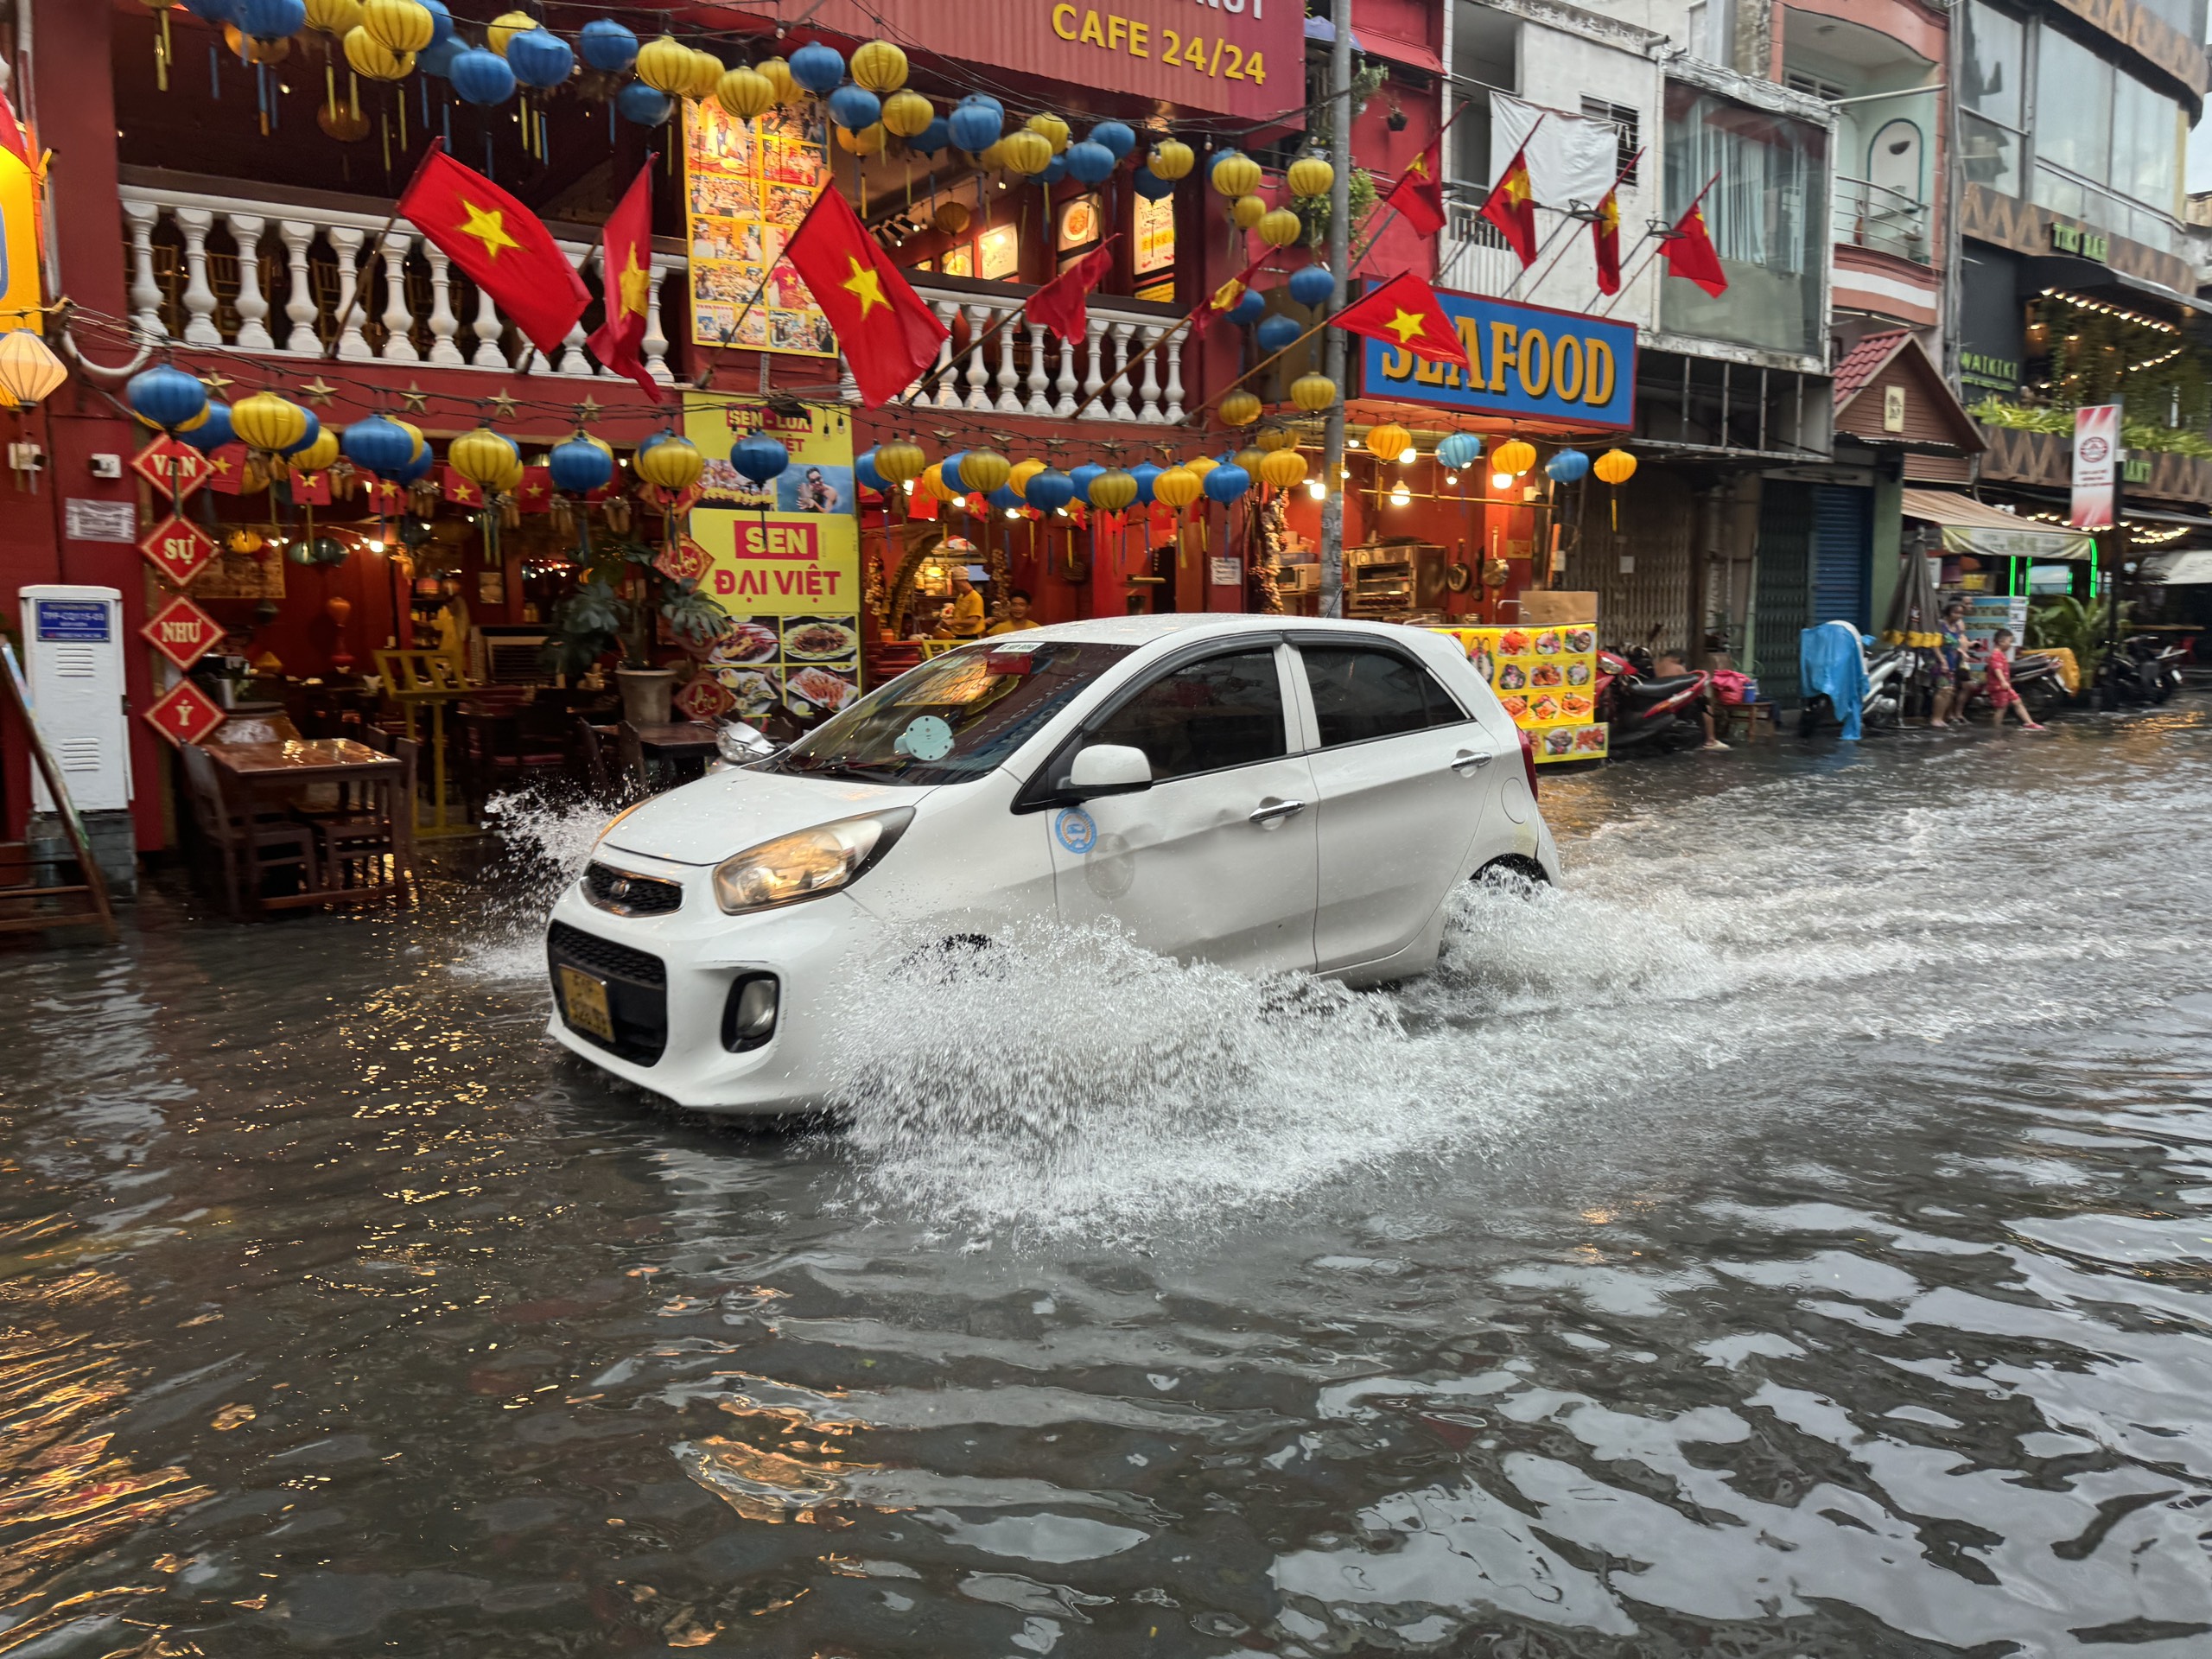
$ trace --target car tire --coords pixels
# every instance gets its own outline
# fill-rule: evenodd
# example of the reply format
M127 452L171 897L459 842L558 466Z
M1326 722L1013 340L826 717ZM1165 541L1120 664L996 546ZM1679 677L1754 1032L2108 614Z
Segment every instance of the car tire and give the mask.
M1548 877L1539 861L1520 855L1509 855L1494 859L1478 869L1469 879L1471 883L1519 893L1522 897L1531 896L1536 888L1550 885Z

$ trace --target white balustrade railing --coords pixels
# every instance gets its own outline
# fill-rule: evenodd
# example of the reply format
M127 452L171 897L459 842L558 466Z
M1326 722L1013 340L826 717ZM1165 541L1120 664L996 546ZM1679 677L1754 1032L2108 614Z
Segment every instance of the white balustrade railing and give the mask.
M1025 295L949 289L922 283L916 289L953 334L940 347L936 364L915 382L930 387L921 406L1066 418L1084 404L1082 418L1154 425L1175 425L1184 419L1183 353L1189 337L1186 320L1090 297L1086 335L1081 341L1064 340L1020 314Z
M144 339L320 358L334 334L338 359L506 372L519 367L532 348L481 292L450 267L447 257L404 223L387 230L385 214L256 200L125 182L120 190L133 326ZM551 359L531 365L539 372L585 378L605 373L588 358L580 322ZM674 384L658 302L650 306L642 356L656 380ZM595 291L599 286L597 244L559 240L562 250ZM651 261L656 302L669 281L683 279L683 259L657 251ZM224 254L210 245L219 230L232 251ZM348 309L357 277L361 298Z
M1507 294L1523 273L1518 257L1497 227L1480 215L1479 204L1453 200L1447 205L1448 225L1439 247L1439 287L1478 295Z

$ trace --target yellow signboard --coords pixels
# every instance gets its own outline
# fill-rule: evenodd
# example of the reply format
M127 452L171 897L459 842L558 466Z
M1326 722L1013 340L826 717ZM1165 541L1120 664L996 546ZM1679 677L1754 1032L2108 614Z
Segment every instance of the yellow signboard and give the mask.
M753 122L730 116L712 99L684 101L686 206L695 342L783 353L825 355L836 352L833 330L783 252L789 238L830 176L826 119L814 103L772 109Z
M42 332L40 238L41 184L37 170L11 147L0 143L0 333L22 327ZM13 117L0 111L0 118L13 126Z
M1517 724L1530 733L1539 762L1603 758L1607 753L1608 728L1595 720L1596 630L1587 624L1544 627L1452 627L1439 630L1457 639L1477 671L1490 683Z

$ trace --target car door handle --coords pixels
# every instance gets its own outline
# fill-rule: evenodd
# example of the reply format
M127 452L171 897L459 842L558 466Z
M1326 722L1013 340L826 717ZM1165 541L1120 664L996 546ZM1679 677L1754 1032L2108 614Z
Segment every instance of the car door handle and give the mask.
M1249 815L1248 822L1265 829L1271 829L1306 809L1306 803L1300 800L1284 800L1271 798L1264 800L1259 807Z
M1463 749L1457 753L1450 763L1451 769L1463 777L1488 765L1494 758L1493 752L1468 750Z

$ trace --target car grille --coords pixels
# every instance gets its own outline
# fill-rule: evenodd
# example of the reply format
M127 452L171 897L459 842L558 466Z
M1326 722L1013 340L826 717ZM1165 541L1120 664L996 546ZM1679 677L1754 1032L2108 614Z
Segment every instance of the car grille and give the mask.
M597 907L624 915L659 915L674 912L682 906L683 888L673 881L624 872L595 861L588 864L582 880L587 900Z
M578 1036L635 1065L656 1065L665 1049L667 1036L666 969L660 958L556 921L549 931L547 944L549 971L563 1020ZM610 1014L616 1035L612 1044L570 1022L562 997L558 969L571 965L605 982Z

